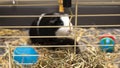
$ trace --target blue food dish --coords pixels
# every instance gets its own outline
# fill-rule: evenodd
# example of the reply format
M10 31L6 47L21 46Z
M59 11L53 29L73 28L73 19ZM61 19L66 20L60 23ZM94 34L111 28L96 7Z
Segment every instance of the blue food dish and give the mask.
M20 47L16 47L14 50L14 53L13 58L15 62L19 64L28 65L37 63L38 58L38 54L34 48L30 47L26 47L18 46ZM24 56L23 57L23 55L24 55Z

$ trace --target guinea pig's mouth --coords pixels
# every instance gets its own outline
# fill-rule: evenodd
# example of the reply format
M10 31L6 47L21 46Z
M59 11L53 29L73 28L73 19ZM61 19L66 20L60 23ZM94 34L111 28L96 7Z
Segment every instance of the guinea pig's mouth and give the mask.
M56 33L56 36L68 36L72 34L70 33L58 33L60 34Z
M61 28L57 30L55 34L57 35L55 36L68 36L72 34L72 30L63 28Z

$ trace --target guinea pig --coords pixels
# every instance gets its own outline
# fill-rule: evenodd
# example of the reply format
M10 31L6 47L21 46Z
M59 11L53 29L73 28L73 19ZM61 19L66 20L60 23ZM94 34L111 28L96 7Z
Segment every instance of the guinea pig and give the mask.
M48 27L46 28L47 27L43 28L30 28L29 33L30 36L67 36L72 32L71 30L73 29L72 25L73 26L71 22L70 21L69 16L66 14L53 13L51 14L40 14L42 15L38 18L35 18L37 19L33 22L32 23L31 27L32 26L61 26L59 27ZM75 44L74 41L75 43L74 39L62 37L63 38L59 37L54 37L50 38L48 37L46 38L30 38L32 44L36 44L47 45L73 45ZM58 17L43 17L46 15L61 15ZM76 50L77 48L77 53L81 51L80 50L77 46ZM65 27L63 26L67 26L67 27ZM68 27L68 26L70 26L72 27ZM78 44L77 41L76 44Z

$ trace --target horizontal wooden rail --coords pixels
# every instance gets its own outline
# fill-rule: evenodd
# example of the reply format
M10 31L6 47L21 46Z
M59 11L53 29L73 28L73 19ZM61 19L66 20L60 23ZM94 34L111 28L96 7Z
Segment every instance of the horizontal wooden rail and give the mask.
M18 1L56 1L57 3L57 0L15 0Z
M50 28L63 27L73 27L74 29L75 26L4 26L0 26L0 28ZM97 27L95 28L102 27L102 28L106 27L104 28L109 27L120 27L120 25L78 25L77 27L76 25L77 28L75 29L78 29L82 27Z
M112 6L116 5L120 5L120 2L111 2L113 1L109 2L80 2L79 0L78 5L83 6L104 6L102 5L107 6L113 5ZM48 3L47 5L47 2L46 4L47 0L43 1L39 1L39 2L44 2L46 2L43 4L39 3L41 4L35 4L31 3L27 4L12 4L12 2L11 0L11 4L7 4L3 3L6 5L2 5L2 3L0 6L58 6L57 0L56 3ZM22 2L26 3L29 2L32 0L29 1L29 0L28 1L26 0ZM72 4L75 5L75 2L73 0ZM1 3L4 2L6 2L6 0L5 1L1 1ZM36 1L32 1L33 2L38 2L37 0ZM16 1L18 3L21 1ZM10 2L9 0L8 2ZM49 0L48 2L50 2Z
M19 38L23 37L36 38L66 38L75 37L73 36L0 36L0 38ZM86 35L84 36L80 36L81 37L89 37L94 35ZM111 35L113 36L120 37L120 35ZM98 37L102 35L97 35ZM78 37L79 37L79 36L78 36Z
M73 26L0 26L0 28L50 28L63 27L75 27Z
M42 56L40 55L11 55L14 56Z
M0 36L0 38L19 38L23 37L36 38L64 38L62 37L66 38L73 37L71 36Z
M33 48L41 48L44 47L44 48L51 48L51 47L65 47L66 48L66 47L74 47L74 45L34 45L34 44L30 46L28 46L26 45L26 46L10 46L11 48L15 48L15 47L33 47ZM86 43L85 45L76 45L76 47L83 47L86 46L86 47L98 47L98 46L105 46L105 45L100 45L100 44L89 44L88 46ZM3 45L0 46L0 48L7 48L7 46L5 46L5 45L3 46ZM118 47L120 45L119 43L118 44L117 43L114 45L115 47ZM113 45L106 45L106 46L113 46ZM87 46L86 45L87 45Z
M109 16L120 16L120 14L80 14L82 15L78 14L78 17L99 17L104 16L102 17Z
M57 0L14 0L18 2L21 1L29 1L27 2L31 1L35 2L36 1L42 1L40 2L47 1L56 1L57 3ZM0 0L0 2L3 1L3 2L6 1L13 1L11 0Z
M79 14L76 16L81 17L101 17L110 16L108 17L113 16L120 16L120 14ZM40 17L42 15L0 15L0 17L5 18L10 18L19 17L17 18L24 17L28 17L26 18L33 17ZM60 17L62 15L46 15L43 17ZM69 15L67 16L71 16L75 17L75 15Z
M20 4L19 5L17 4L12 4L14 5L10 4L6 5L7 4L3 5L0 5L1 6L5 7L18 6L58 6L58 4L22 4L24 5Z
M119 23L118 25L79 25L77 26L79 30L80 27L96 27L96 28L100 27L104 28L109 27L120 27Z
M113 1L115 2L112 1L110 2L78 2L79 5L86 6L97 6L95 5L100 6L109 6L120 5L120 2L117 2Z

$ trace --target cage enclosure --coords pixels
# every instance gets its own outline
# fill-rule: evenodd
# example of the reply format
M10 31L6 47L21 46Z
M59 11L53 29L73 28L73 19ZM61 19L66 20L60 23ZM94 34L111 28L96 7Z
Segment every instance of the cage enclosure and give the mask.
M120 66L120 53L119 55L120 49L120 27L120 1L118 0L68 0L70 1L64 0L0 0L0 68L119 68ZM28 61L33 64L25 64L23 63ZM31 46L31 49L24 49L26 48L30 48ZM19 47L21 48L17 50L16 48L20 48ZM17 57L17 59L13 58Z

